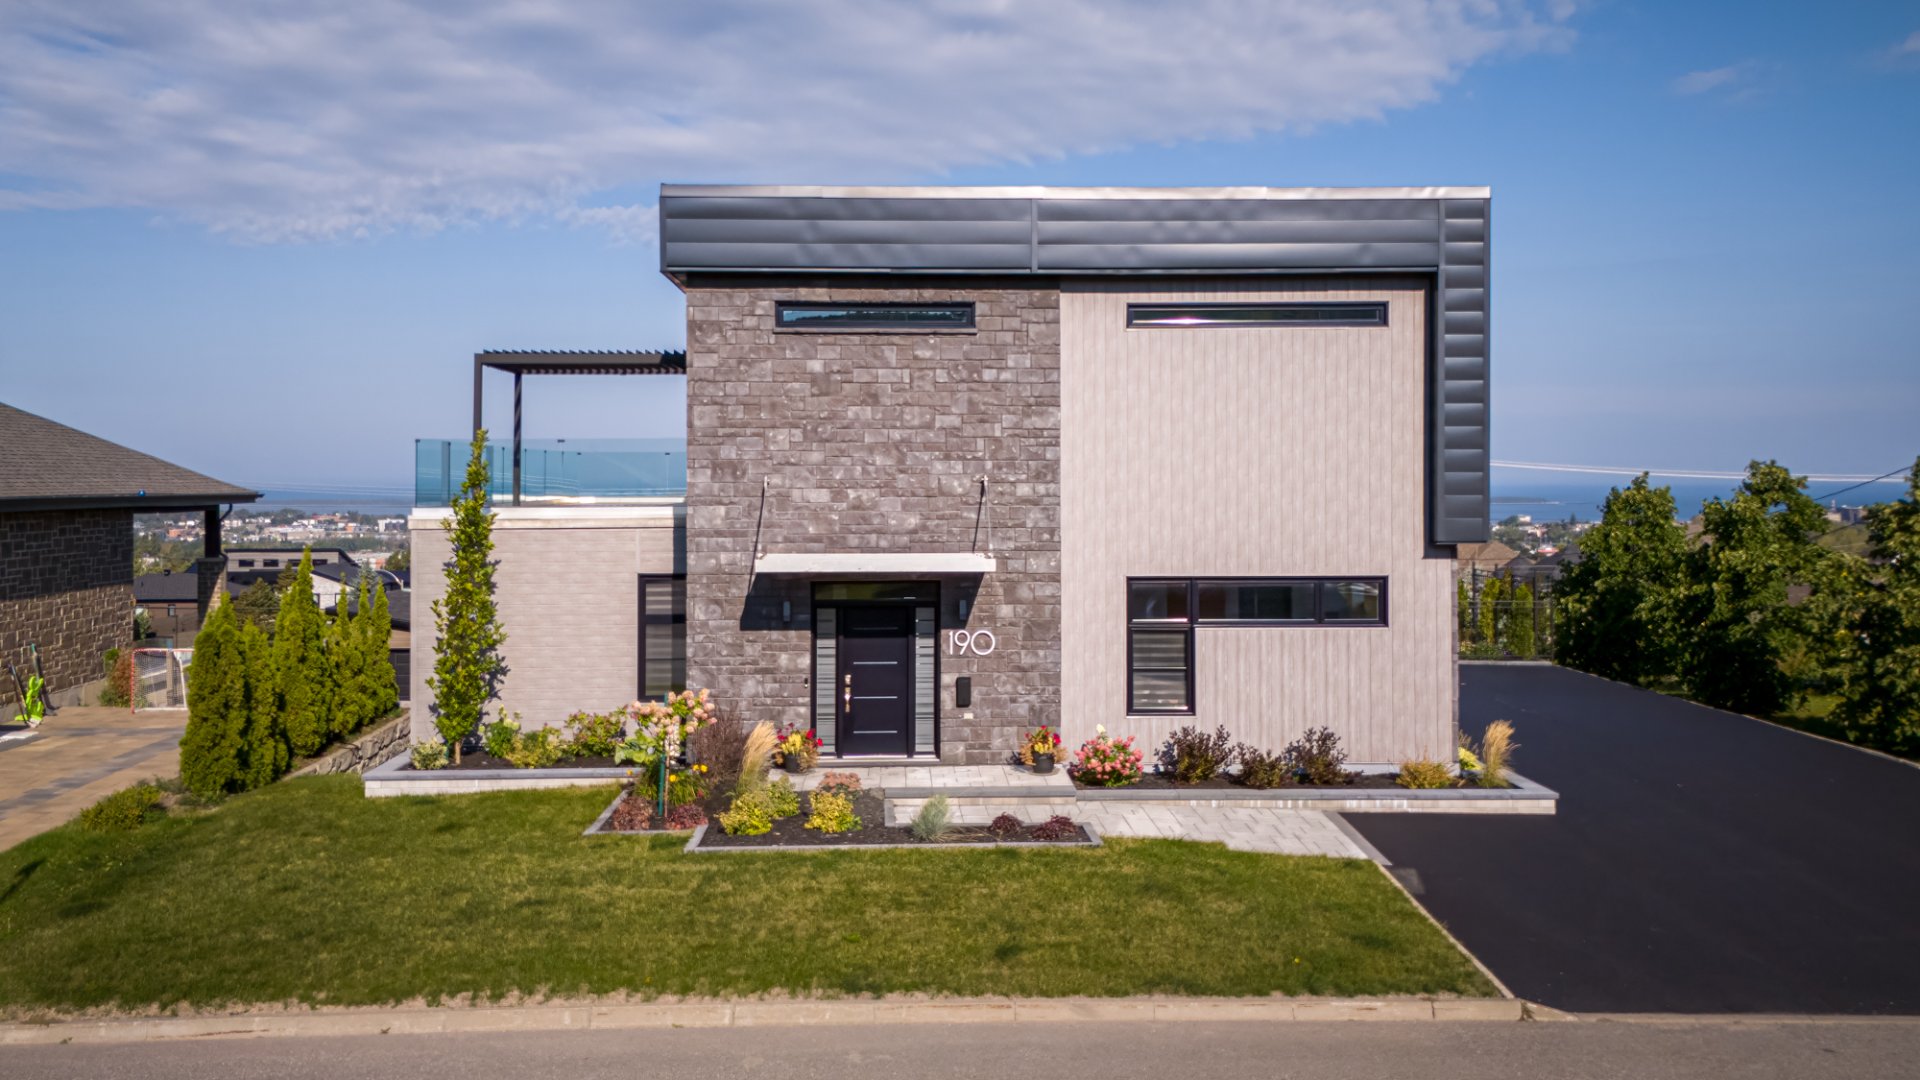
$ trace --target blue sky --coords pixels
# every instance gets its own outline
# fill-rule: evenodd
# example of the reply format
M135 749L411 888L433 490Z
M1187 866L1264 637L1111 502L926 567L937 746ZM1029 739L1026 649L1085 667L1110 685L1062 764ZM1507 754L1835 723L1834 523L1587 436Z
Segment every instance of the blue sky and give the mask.
M457 436L466 422L470 354L484 347L677 347L683 340L680 294L658 274L651 208L660 181L1162 185L1487 184L1494 188L1494 456L1505 460L1716 469L1774 456L1803 472L1882 473L1920 454L1920 260L1920 4L1441 3L937 3L609 5L531 0L467 8L343 2L305 21L225 0L126 0L106 16L40 0L0 8L0 399L240 483L405 487L415 436ZM673 435L684 429L680 399L666 380L546 380L529 390L527 433L539 436Z

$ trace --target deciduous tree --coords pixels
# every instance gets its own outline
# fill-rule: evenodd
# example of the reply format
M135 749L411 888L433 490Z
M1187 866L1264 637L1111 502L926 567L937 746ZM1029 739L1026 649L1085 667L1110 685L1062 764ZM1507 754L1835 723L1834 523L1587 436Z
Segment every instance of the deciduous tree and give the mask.
M1869 509L1866 525L1876 566L1863 579L1858 595L1856 622L1843 653L1841 701L1832 716L1851 740L1903 753L1920 752L1920 458L1909 473L1907 498Z
M1521 583L1514 590L1510 613L1507 622L1507 648L1515 656L1522 659L1532 659L1536 653L1534 605L1534 592L1528 584Z
M1651 487L1644 473L1624 488L1612 488L1604 504L1601 520L1580 538L1581 559L1568 565L1556 587L1556 661L1609 678L1644 684L1677 673L1681 638L1677 613L1685 591L1688 547L1685 528L1676 521L1674 501L1669 487Z

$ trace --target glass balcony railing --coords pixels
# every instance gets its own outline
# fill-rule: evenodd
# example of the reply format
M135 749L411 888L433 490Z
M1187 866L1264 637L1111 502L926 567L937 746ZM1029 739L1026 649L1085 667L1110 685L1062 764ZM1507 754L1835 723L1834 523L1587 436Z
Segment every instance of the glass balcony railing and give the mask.
M519 505L556 505L628 502L657 498L683 497L686 492L686 445L684 439L532 439L522 441ZM463 484L469 451L467 440L416 440L415 506L427 507L449 506ZM504 442L488 443L489 491L496 506L513 505L512 446Z

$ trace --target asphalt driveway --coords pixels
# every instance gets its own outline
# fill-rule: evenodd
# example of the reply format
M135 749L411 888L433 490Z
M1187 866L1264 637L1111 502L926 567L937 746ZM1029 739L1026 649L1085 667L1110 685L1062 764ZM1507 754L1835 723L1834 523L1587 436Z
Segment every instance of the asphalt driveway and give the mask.
M1494 718L1516 725L1517 771L1562 793L1556 818L1357 814L1346 818L1382 852L1434 913L1520 997L1576 1012L1920 1014L1920 768L1621 684L1549 666L1463 665L1462 725L1476 736Z

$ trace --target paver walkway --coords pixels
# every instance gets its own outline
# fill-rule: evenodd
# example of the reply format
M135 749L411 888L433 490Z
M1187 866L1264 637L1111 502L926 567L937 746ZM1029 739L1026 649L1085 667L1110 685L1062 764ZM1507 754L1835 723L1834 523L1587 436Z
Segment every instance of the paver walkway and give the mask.
M31 738L0 740L0 851L69 820L100 797L141 780L178 775L178 744L186 722L185 711L129 713L126 709L70 706L49 717Z
M1132 802L1080 802L1075 817L1106 836L1176 839L1219 842L1234 850L1297 855L1315 855L1342 858L1369 858L1369 854L1342 830L1328 814L1316 811L1257 808L1199 807Z

